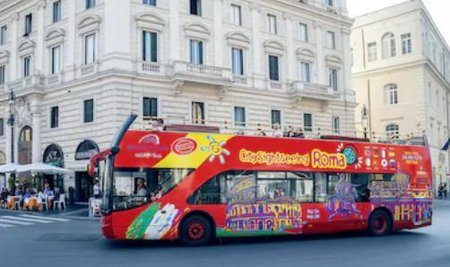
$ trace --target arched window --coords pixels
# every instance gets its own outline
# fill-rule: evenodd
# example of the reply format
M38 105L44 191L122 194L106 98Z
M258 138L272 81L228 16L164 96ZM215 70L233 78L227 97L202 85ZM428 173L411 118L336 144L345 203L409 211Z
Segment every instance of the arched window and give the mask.
M398 89L397 85L392 83L385 86L386 96L386 103L390 105L393 105L398 104Z
M19 164L31 164L32 162L32 128L28 126L24 126L20 132L19 137L18 144L18 148Z
M50 144L45 150L43 156L43 162L49 165L59 167L64 167L64 157L63 152L60 146L56 144Z
M91 140L83 140L78 146L75 153L75 160L87 160L91 158L91 157L99 152L99 148L97 144L97 143Z
M397 56L396 55L396 44L395 37L393 33L386 33L382 38L382 52L383 58L388 58Z
M389 138L394 139L398 139L399 137L399 128L398 124L390 124L386 126L386 136Z

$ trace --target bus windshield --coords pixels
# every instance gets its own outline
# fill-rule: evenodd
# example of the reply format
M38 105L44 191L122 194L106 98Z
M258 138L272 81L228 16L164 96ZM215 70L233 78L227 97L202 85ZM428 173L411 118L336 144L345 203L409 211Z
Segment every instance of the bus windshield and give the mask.
M113 179L104 179L107 180L112 180L112 184L104 186L106 187L104 193L109 188L109 193L104 202L108 202L112 200L112 203L104 203L105 211L109 210L108 207L113 210L123 210L137 207L160 198L172 189L193 171L193 169L162 169L140 168L115 168L112 174ZM108 166L106 166L105 174L108 174Z

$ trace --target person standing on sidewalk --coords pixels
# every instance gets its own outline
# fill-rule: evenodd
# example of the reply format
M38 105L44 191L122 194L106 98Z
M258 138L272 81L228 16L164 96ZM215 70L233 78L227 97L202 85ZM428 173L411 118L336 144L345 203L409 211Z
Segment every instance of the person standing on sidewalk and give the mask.
M99 199L101 198L101 194L100 183L97 179L93 187L93 195L95 199Z
M442 189L443 194L443 198L446 199L447 199L447 194L448 190L447 187L447 183L444 183L443 186L443 191Z

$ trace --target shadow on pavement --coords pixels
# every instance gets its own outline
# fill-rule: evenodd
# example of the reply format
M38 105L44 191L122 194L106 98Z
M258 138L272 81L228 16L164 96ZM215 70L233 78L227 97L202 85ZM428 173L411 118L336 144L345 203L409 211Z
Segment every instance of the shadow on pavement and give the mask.
M354 239L359 240L363 239L372 240L378 240L394 238L405 238L411 241L421 241L419 240L428 236L428 235L424 233L408 231L400 231L392 234L393 235L378 237L373 237L363 232L351 232L334 234L310 235L286 236L249 237L225 238L219 239L209 245L209 247L220 246L237 246L244 245L263 244L278 243L282 242L286 243L295 242L305 242L324 240L339 240ZM102 242L107 248L121 250L130 248L134 249L141 248L147 249L149 248L188 247L177 241L151 241L141 240L137 241L133 240L109 240L103 239Z

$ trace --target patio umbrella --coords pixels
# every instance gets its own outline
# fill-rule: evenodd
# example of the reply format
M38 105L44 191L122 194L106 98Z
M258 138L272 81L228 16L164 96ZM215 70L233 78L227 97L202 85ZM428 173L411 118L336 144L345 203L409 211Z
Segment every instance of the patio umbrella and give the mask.
M0 165L0 173L14 173L18 170L16 169L21 165L18 165L14 163L7 163L9 164Z
M22 165L18 166L17 171L19 173L27 172L31 172L33 174L37 173L42 174L73 174L75 173L71 170L53 166L47 164L41 163L32 163L34 164Z

